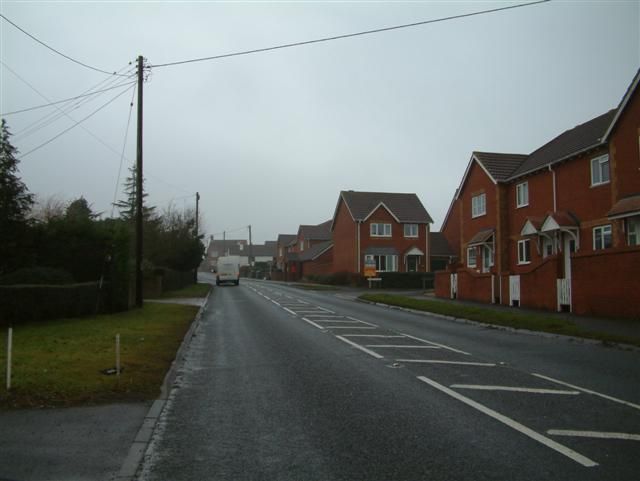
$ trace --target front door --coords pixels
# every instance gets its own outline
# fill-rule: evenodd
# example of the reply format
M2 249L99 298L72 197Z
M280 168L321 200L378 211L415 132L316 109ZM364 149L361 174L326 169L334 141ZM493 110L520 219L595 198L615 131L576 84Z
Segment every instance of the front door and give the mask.
M416 272L418 271L419 261L419 257L421 256L415 255L408 255L407 258L407 271L410 272Z

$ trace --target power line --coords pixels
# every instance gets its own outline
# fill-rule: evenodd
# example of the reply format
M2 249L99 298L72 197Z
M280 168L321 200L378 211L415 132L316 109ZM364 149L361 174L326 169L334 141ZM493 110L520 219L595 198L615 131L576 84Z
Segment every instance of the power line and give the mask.
M0 17L6 21L20 31L38 43L42 45L48 49L65 58L71 61L84 67L92 70L110 75L119 76L124 76L115 72L109 72L105 70L100 69L79 61L59 51L40 40L10 20L4 15L0 13Z
M10 112L0 113L1 116L7 116L31 111L47 107L53 106L57 104L64 103L86 97L94 95L111 90L125 86L132 85L136 83L135 81L131 82L117 85L107 88L95 91L91 93L84 94L69 98L44 104L23 109Z
M532 2L502 7L475 12L410 23L340 35L274 46L219 55L192 59L171 62L161 64L151 65L151 68L157 68L219 59L252 54L300 46L361 36L420 26L435 23L464 18L492 13L549 2L550 0L539 0Z
M132 113L134 104L133 102L136 90L135 86L132 91L132 96L131 98L127 124L125 131L123 146L121 153L119 167L114 191L114 195L112 204L112 208L110 217L113 218L117 197L119 183L120 181L121 172L124 156L128 135Z
M82 123L83 122L91 117L123 95L129 91L125 90L126 91L120 93L85 117L70 127L66 129L50 139L27 152L20 157L20 161L21 160L28 155L45 146ZM131 89L135 87L130 87Z

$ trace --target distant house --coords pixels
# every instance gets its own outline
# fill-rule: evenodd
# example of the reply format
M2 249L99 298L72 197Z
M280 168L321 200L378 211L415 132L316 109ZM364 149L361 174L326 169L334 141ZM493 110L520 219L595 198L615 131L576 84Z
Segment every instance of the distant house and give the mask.
M480 301L557 310L568 310L581 314L627 317L640 317L640 305L636 300L640 287L638 268L640 264L640 115L639 70L617 108L564 132L528 155L480 152L473 153L443 224L442 231L460 261L436 277L436 294Z
M374 263L378 272L426 272L431 270L430 225L433 220L415 193L404 193L358 192L349 190L340 192L331 223L331 229L333 244L333 272L346 272L363 274L365 262Z
M329 274L331 271L332 260L331 255L331 232L330 230L331 220L315 225L300 225L296 237L289 242L287 253L285 257L285 279L289 281L299 280L307 274L310 273L318 274L323 273ZM320 259L320 255L325 256Z
M206 254L206 260L211 270L217 270L217 259L222 256L235 255L240 256L241 266L249 266L249 248L247 240L230 239L224 240L216 240L210 239Z
M296 234L279 234L276 243L276 269L283 271L285 267L285 257L288 251L289 245L297 238Z

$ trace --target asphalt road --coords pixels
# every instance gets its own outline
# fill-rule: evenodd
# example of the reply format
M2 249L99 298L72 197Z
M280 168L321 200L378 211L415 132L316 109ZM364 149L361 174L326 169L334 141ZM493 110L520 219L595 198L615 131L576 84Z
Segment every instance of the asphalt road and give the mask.
M584 342L498 330L353 302L330 292L303 291L275 283L243 281L239 287L217 287L201 321L147 455L139 479L144 480L536 480L638 480L640 467L640 353Z

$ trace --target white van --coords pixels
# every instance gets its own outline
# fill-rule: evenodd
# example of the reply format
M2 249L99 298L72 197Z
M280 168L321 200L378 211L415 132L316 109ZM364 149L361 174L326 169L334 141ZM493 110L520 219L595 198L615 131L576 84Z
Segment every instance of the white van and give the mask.
M240 273L240 256L223 256L218 258L217 265L216 285L219 285L224 282L233 282L236 286L239 285Z

